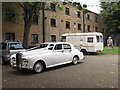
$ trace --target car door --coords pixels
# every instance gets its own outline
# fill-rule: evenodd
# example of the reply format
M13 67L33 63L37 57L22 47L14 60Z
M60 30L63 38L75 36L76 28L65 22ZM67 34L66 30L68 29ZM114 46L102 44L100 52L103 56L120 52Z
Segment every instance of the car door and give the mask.
M64 52L62 53L64 53L66 62L71 60L72 52L71 46L68 44L63 44L63 46Z
M62 63L66 61L65 54L63 52L63 48L62 44L56 44L54 48L51 56L50 55L51 59L55 62L53 63L56 64Z

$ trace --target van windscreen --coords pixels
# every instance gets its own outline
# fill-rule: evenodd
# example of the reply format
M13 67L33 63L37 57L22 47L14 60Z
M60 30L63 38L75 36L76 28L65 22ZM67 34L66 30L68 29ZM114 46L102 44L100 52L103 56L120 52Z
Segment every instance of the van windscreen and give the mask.
M100 42L99 37L100 36L96 36L97 40L97 42Z
M100 41L103 42L103 38L104 37L100 36Z

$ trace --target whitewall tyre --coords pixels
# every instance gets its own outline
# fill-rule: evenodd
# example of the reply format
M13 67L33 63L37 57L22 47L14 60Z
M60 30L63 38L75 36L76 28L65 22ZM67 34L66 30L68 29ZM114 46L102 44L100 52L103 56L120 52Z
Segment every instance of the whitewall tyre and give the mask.
M72 63L75 65L78 63L78 57L75 56L73 59Z
M36 64L35 62L34 68L35 69L33 69L35 73L41 73L43 69L43 64L41 62L37 62Z

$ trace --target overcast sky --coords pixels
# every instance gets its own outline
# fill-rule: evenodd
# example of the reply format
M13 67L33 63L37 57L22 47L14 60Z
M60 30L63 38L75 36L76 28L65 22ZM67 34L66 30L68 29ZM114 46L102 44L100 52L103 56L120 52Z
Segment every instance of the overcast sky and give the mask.
M84 4L88 5L87 9L94 12L99 14L100 12L100 0L73 0L73 2L80 2L82 6Z

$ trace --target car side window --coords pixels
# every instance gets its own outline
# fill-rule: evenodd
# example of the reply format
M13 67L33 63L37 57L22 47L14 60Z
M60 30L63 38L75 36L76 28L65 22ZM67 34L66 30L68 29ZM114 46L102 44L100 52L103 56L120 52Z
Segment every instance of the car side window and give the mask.
M52 50L54 46L54 44L50 44L48 50Z
M68 44L63 44L64 51L65 50L71 49L71 46Z
M62 50L62 44L57 44L54 49L57 50Z

